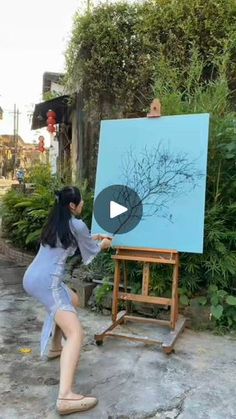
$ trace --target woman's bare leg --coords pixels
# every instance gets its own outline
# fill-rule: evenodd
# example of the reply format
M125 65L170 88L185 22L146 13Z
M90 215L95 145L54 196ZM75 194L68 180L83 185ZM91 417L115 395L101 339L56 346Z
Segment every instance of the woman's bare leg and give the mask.
M62 348L62 339L63 335L61 329L56 324L54 335L52 341L51 347L51 351L55 351L59 350L59 352ZM70 291L73 306L77 309L79 306L79 298L77 293L70 289L69 288L69 293Z
M79 297L77 293L71 289L69 289L69 290L71 297L73 306L77 309L79 306Z
M60 328L56 325L53 338L52 340L51 347L50 351L60 351L62 348L62 332Z
M66 337L66 340L62 350L60 361L60 373L59 398L78 398L78 394L73 393L72 389L74 378L75 371L78 363L83 337L83 331L80 322L75 313L67 311L58 310L55 316L56 323Z

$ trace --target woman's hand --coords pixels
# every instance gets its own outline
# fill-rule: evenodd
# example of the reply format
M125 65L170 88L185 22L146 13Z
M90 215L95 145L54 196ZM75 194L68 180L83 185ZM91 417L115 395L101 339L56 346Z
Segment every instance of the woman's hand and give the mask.
M101 249L103 250L110 249L112 243L112 239L108 238L103 238L101 242Z
M104 239L112 240L112 238L104 235L98 234L96 234L92 236L92 239L96 241L102 241Z
M92 239L96 241L100 241L101 240L101 236L98 234L95 235L94 236L93 234Z

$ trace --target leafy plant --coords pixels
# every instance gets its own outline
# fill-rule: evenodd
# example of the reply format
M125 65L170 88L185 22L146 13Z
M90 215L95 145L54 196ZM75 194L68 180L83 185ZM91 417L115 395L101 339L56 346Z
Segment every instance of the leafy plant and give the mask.
M179 296L179 300L180 306L184 307L189 305L191 297L192 297L192 293L185 287L180 287L178 290Z
M49 210L54 201L53 192L44 187L41 187L29 195L24 194L19 191L9 191L3 198L3 228L6 236L13 241L13 243L20 247L31 250L35 250L38 245L42 227L48 215Z
M39 164L31 168L27 175L26 182L33 183L33 190L23 192L22 190L11 190L4 195L2 203L3 230L5 235L16 245L21 248L34 251L38 248L42 228L55 201L55 191L63 186L61 179L51 174L50 165ZM84 219L89 225L91 221L93 193L89 189L85 181L80 188L82 193L83 200L85 201Z
M103 283L98 289L96 292L96 301L97 305L101 307L104 300L108 294L112 291L112 287L108 282L109 279L108 278L104 278Z
M156 265L154 264L151 268L151 274L149 290L149 294L164 297L171 297L172 281L173 268L171 265L171 267L167 265L161 266L163 265Z
M88 267L89 270L104 278L108 278L112 281L114 274L114 263L112 259L111 258L111 254L115 252L111 250L106 252L101 252L92 262Z
M71 36L66 53L66 70L65 81L66 85L72 92L82 90L86 108L99 114L101 118L123 114L145 111L151 102L153 85L156 79L156 66L161 70L162 56L174 63L177 73L170 68L168 73L161 73L166 80L175 82L176 88L172 93L171 101L173 109L180 90L187 77L189 85L188 89L192 88L192 78L206 81L213 80L218 76L219 66L216 57L228 55L229 59L226 68L227 78L231 87L235 88L235 69L236 5L234 0L184 0L180 2L153 0L148 0L143 2L136 2L131 4L127 2L116 2L116 4L103 4L84 14L76 13ZM193 47L197 50L200 58L199 65L189 76L189 68L191 64Z
M226 77L227 59L227 54L220 60L218 57L218 64L219 74L215 81L204 82L201 76L203 65L197 50L193 48L192 59L187 70L188 76L183 80L177 65L170 60L163 57L159 63L160 67L157 73L157 81L155 85L156 95L162 98L162 102L165 113L170 114L175 113L179 114L201 112L211 112L211 126L209 143L205 227L205 236L204 251L203 255L187 254L181 255L181 286L189 291L194 292L203 287L215 284L222 288L228 289L235 286L236 268L236 246L235 197L236 176L235 165L236 152L235 137L235 127L236 115L232 109L230 92ZM174 74L174 78L166 78L166 74Z
M232 328L236 329L236 296L232 295L223 289L219 289L217 286L213 285L209 287L207 297L202 297L199 301L200 304L205 305L210 302L211 308L211 315L215 322L218 329L221 331L230 330L228 329Z
M30 167L32 168L28 170L25 180L25 182L33 183L35 185L35 189L37 190L41 187L46 187L50 189L60 187L60 183L59 179L55 176L51 174L51 170L50 165L41 163Z

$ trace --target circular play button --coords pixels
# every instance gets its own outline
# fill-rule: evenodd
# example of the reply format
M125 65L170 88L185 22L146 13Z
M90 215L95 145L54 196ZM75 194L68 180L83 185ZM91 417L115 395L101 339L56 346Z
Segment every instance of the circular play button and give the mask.
M123 234L128 232L135 228L142 218L143 212L143 206L141 200L136 192L127 186L123 185L113 185L106 188L99 193L95 200L94 207L94 217L101 228L110 233L115 234Z

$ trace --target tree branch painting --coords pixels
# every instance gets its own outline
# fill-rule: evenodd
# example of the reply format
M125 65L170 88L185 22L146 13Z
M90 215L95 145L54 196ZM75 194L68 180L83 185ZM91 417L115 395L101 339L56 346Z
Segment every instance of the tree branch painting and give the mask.
M143 218L151 217L155 215L167 219L173 223L172 202L184 194L189 194L194 188L198 187L199 181L204 175L199 171L197 161L190 158L187 153L180 152L176 153L170 150L168 146L162 140L157 146L152 148L145 146L140 153L136 153L132 147L123 155L121 169L122 183L132 189L136 191L139 196L143 206Z

